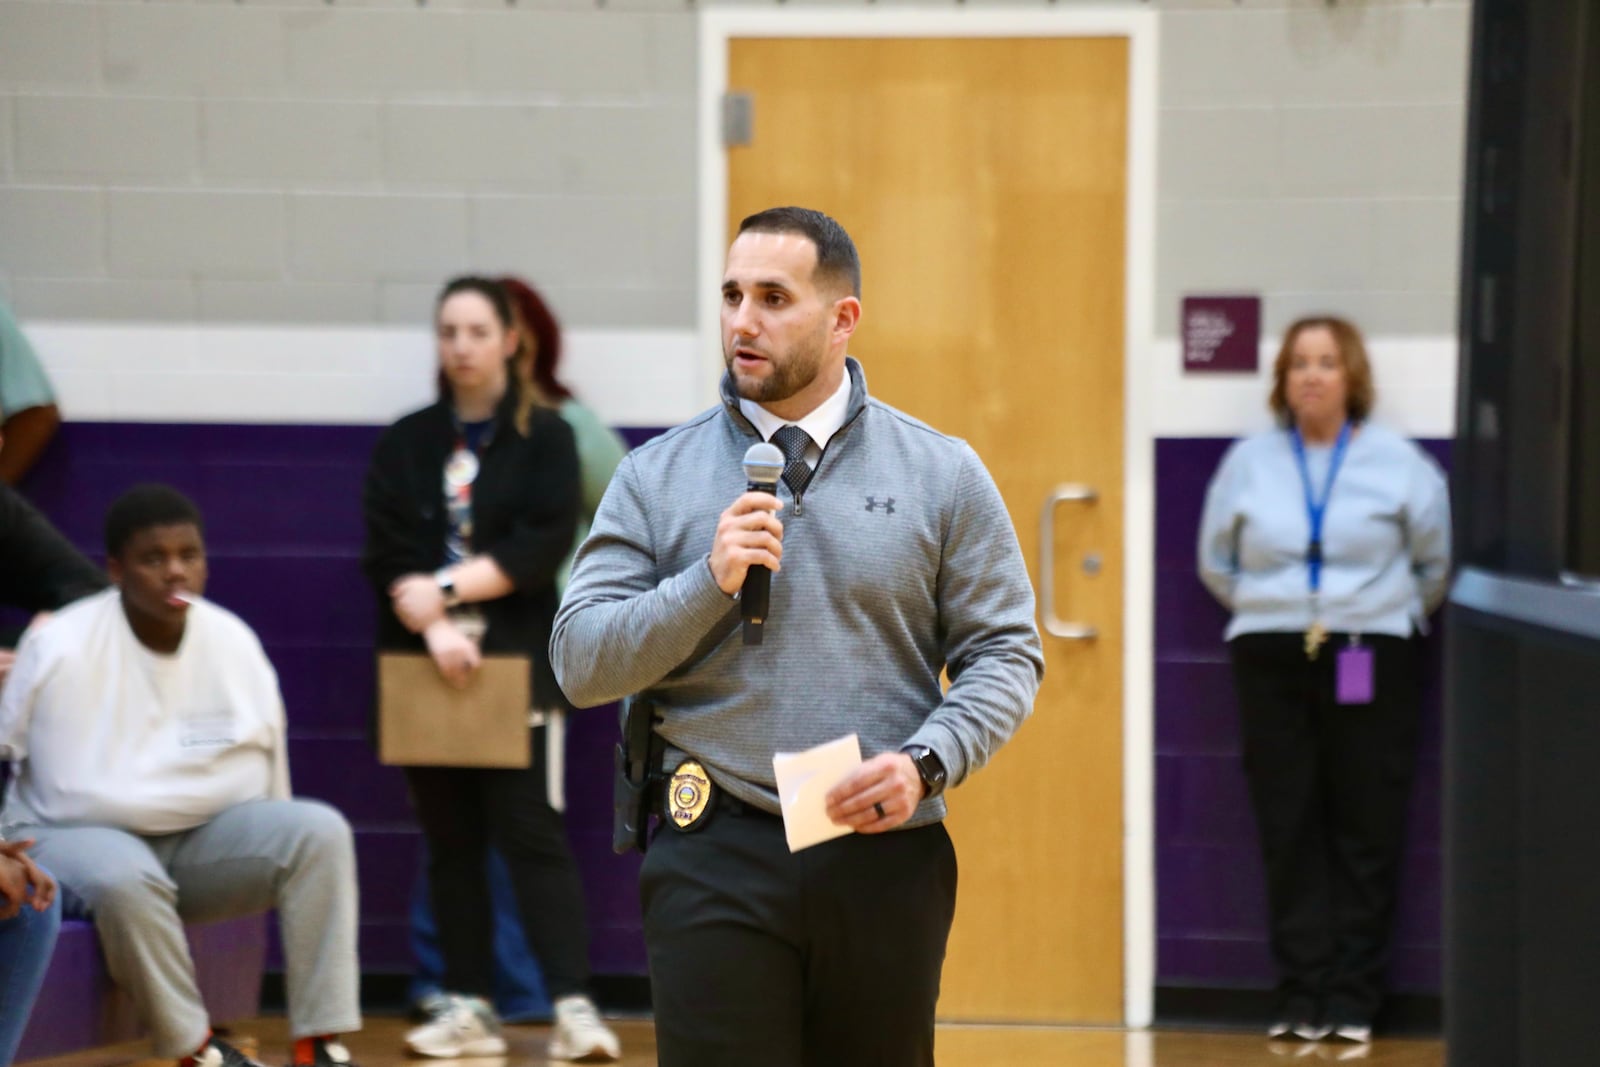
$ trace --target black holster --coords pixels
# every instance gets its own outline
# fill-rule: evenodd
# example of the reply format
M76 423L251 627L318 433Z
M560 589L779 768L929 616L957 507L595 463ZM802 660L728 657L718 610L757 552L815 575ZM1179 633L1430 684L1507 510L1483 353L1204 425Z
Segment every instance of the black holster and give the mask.
M644 854L648 846L651 816L656 812L663 744L654 727L659 720L653 703L643 695L636 695L623 701L621 720L622 736L614 752L615 772L613 798L613 849L618 855L634 849Z

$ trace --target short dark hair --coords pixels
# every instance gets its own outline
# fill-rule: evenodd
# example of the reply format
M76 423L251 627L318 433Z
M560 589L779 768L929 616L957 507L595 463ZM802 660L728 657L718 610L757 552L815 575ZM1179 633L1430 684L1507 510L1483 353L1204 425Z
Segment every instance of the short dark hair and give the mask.
M153 527L186 524L192 524L203 533L203 522L198 508L189 498L170 486L162 484L142 484L129 489L113 503L106 514L104 536L108 558L119 558L128 543L136 534Z
M852 240L840 223L822 212L806 208L788 206L768 209L746 217L739 226L739 233L799 234L808 238L818 251L814 277L819 283L833 283L845 289L859 300L861 293L861 268L857 250Z

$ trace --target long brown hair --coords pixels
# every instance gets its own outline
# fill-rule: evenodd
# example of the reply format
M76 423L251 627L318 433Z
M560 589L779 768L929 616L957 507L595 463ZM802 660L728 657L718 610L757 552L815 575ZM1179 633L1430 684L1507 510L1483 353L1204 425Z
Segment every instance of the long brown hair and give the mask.
M535 288L520 278L508 275L499 279L510 300L520 328L520 348L516 358L526 364L526 375L547 403L553 406L573 396L572 392L556 378L556 371L562 355L563 341L559 324L550 308Z
M1376 393L1370 362L1363 337L1357 327L1346 319L1331 315L1316 315L1301 318L1292 323L1285 332L1273 369L1273 387L1269 397L1269 406L1282 425L1290 425L1294 418L1286 396L1286 385L1294 348L1300 334L1308 329L1325 328L1333 335L1341 357L1346 383L1346 415L1349 420L1356 423L1365 422L1375 405Z

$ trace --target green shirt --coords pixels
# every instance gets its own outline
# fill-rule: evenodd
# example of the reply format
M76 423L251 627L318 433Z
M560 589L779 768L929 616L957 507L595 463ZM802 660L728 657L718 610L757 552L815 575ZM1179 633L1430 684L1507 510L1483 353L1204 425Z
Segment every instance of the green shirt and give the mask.
M560 414L570 427L576 440L581 482L581 500L577 531L572 549L558 569L556 582L557 596L564 595L577 549L587 537L595 514L613 475L627 451L627 443L592 411L574 399L568 399L560 406Z
M56 403L53 391L32 347L20 330L11 313L4 305L0 305L0 417L10 416L27 409Z

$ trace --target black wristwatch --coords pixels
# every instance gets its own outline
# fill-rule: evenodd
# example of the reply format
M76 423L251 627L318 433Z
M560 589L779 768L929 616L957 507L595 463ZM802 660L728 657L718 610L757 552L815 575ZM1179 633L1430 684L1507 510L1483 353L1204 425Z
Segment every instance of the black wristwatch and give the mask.
M947 770L938 756L926 745L908 745L900 750L910 757L918 772L925 787L925 799L936 797L942 793L947 783Z
M442 568L434 574L435 580L441 592L446 609L453 609L461 605L462 600L455 586L453 578L446 569Z

